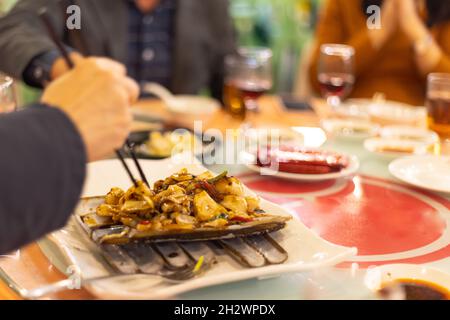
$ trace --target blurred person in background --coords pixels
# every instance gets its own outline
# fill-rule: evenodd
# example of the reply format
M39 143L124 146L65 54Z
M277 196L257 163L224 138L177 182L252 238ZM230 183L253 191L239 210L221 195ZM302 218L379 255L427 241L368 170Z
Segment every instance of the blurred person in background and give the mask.
M156 82L178 94L198 94L205 90L218 99L222 97L224 70L224 56L234 51L234 32L227 0L55 0L20 0L12 10L0 20L0 70L17 78L34 87L41 87L65 73L69 69L50 40L38 16L39 9L46 6L59 36L72 51L71 56L74 61L79 61L84 56L102 56L109 57L126 65L129 75L142 85L146 82ZM66 26L66 8L73 3L81 8L81 30L69 30Z
M130 105L135 102L139 94L138 84L126 76L125 67L111 60L90 58L79 63L74 69L50 84L45 90L40 102L13 113L0 114L0 148L5 151L0 158L0 191L2 195L0 202L0 254L5 254L64 226L79 199L84 181L87 161L99 160L112 153L114 149L122 146L129 133L132 119Z
M418 106L424 104L426 89L426 78L429 73L436 72L450 73L450 1L431 0L327 0L324 4L316 31L316 45L310 69L310 81L316 92L320 91L317 75L317 71L320 52L320 45L327 43L336 43L349 45L355 47L355 85L350 97L355 98L372 98L375 93L384 93L387 99L398 101ZM369 17L368 8L372 5L378 5L381 9L381 29L368 29L367 22Z

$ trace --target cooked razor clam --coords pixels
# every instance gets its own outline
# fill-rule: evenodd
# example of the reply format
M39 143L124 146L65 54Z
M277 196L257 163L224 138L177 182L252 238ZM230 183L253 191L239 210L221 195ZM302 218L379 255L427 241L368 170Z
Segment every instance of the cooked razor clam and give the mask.
M215 176L209 172L196 176L184 169L179 172L163 180L157 181L151 189L141 182L126 191L114 187L105 197L105 201L96 208L96 214L101 217L107 217L117 225L123 225L131 228L130 237L135 238L155 238L182 233L185 240L191 235L202 233L203 240L207 234L214 236L210 231L217 230L227 231L220 234L246 234L246 231L235 227L249 227L248 234L252 230L256 233L264 232L265 228L269 231L282 228L288 219L267 214L260 208L258 198L245 195L243 186L237 178L228 176L227 171Z

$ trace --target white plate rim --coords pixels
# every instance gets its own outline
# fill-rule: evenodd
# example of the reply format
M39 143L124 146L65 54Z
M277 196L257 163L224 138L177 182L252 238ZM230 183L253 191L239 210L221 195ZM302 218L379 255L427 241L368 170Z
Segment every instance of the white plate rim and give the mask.
M397 166L401 166L402 163L406 164L412 161L420 159L422 160L427 159L431 159L435 160L440 159L445 159L450 162L450 156L421 155L413 155L411 156L402 157L391 162L388 167L389 171L394 177L403 182L416 187L427 190L432 191L444 193L450 193L450 188L445 190L446 189L441 189L437 188L424 184L417 183L405 178L402 174L399 173L399 170L397 170Z

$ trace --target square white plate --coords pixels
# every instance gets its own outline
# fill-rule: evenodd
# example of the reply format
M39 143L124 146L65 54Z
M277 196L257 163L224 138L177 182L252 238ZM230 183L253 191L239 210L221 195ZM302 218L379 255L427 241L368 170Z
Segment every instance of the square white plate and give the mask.
M218 263L200 277L180 284L170 284L141 276L132 276L125 279L107 280L88 285L86 289L99 298L106 299L160 299L172 297L185 292L204 287L255 278L265 278L277 276L286 273L292 273L306 271L325 266L331 266L349 259L357 254L357 249L344 247L332 244L319 237L302 224L298 219L295 218L288 222L287 227L273 235L274 239L289 253L289 259L283 264L250 269L243 268L228 256L218 256ZM84 279L109 274L108 269L96 251L95 246L75 220L72 219L64 229L50 235L48 239L52 241L56 246L55 250L46 252L49 259L55 259L62 254L66 262L61 271L66 273L69 266L76 266ZM108 160L90 164L88 168L88 176L83 196L105 195L114 185L125 189L130 186L129 179L118 160ZM207 170L197 163L189 164L175 163L172 158L164 160L141 160L141 165L150 183L170 175L185 167L195 175ZM261 206L268 213L283 215L290 215L284 208L262 199ZM130 160L129 165L133 170L133 166Z

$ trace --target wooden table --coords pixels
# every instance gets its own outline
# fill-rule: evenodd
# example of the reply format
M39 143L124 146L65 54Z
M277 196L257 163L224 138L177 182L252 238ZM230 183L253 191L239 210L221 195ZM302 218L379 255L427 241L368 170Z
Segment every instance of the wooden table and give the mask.
M40 286L56 281L64 279L65 275L58 271L42 252L39 246L35 242L12 255L12 256L0 258L0 267L4 269L10 277L22 286L26 288L32 288ZM261 112L252 119L252 124L256 126L274 126L278 127L301 126L318 126L319 122L319 118L314 112L299 112L287 111L277 97L267 96L260 99ZM167 120L174 121L183 126L191 127L192 119L176 119L170 114L167 111L162 103L154 100L150 101L140 101L135 107L135 113L156 116ZM222 110L208 117L202 117L203 129L217 128L222 131L229 129L235 129L242 125L240 121L234 119ZM54 299L92 299L93 297L86 291L82 289L63 292L48 297ZM18 297L4 284L0 282L0 299L17 299ZM134 130L140 130L148 127L148 123L136 122L134 125ZM326 113L323 109L323 104L318 103L314 105L317 113L322 115ZM450 145L445 145L446 150L450 155Z
M260 106L261 110L258 114L250 116L250 120L254 126L258 127L263 126L287 127L294 126L319 126L319 118L314 112L308 111L301 112L295 111L290 111L285 108L279 98L275 96L265 96L260 99ZM178 117L173 117L161 101L157 100L144 100L137 103L134 109L135 113L155 116L178 124L187 127L192 128L194 120L201 120L204 131L205 130L213 128L223 131L227 129L237 129L242 125L242 121L235 119L222 109L209 116L193 118L186 117L182 118ZM133 130L135 131L148 128L148 124L142 122L138 122L134 124ZM319 109L323 106L317 104Z

